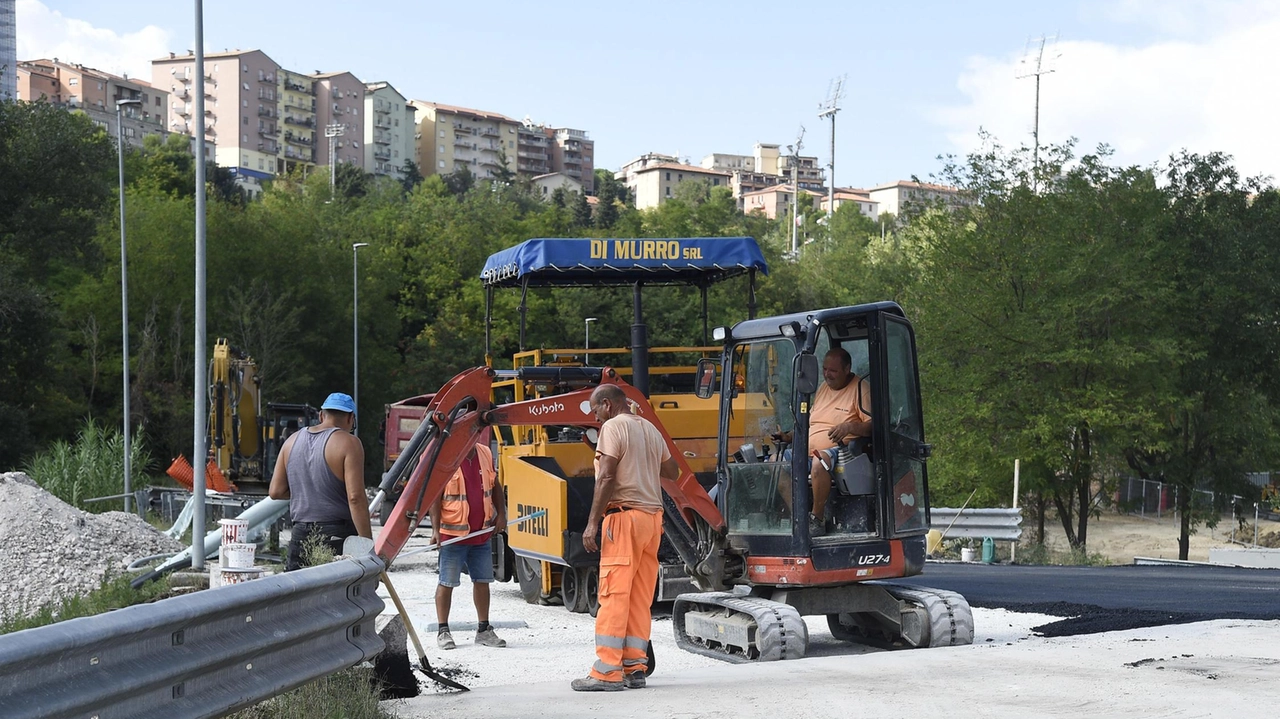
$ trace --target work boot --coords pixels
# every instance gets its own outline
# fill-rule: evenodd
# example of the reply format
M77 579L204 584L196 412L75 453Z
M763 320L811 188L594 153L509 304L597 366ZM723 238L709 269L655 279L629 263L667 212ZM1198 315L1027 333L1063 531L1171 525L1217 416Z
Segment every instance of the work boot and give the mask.
M623 681L605 681L587 675L587 677L576 679L571 682L571 687L574 691L585 692L606 691L604 692L621 691L625 688Z
M501 648L506 647L506 642L497 636L492 627L477 633L474 640L476 644L491 647Z
M624 684L626 689L638 689L646 687L646 677L643 671L627 673L624 677Z
M809 516L809 532L811 537L822 536L826 534L826 530L824 521L819 519L812 515Z
M439 631L437 638L437 642L439 647L444 650L451 650L457 648L449 630Z

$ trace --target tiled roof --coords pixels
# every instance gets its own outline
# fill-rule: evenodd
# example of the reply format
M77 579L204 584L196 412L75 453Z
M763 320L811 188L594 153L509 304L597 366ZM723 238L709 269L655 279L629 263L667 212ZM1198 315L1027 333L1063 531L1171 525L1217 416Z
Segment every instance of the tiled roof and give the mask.
M732 173L677 163L660 163L642 169L636 170L636 174L659 170L671 170L721 176L726 177L730 177Z
M435 108L437 111L454 114L469 115L477 119L488 120L492 120L515 124L521 124L520 121L515 120L502 114L458 106L447 105L442 103L419 101L422 105Z

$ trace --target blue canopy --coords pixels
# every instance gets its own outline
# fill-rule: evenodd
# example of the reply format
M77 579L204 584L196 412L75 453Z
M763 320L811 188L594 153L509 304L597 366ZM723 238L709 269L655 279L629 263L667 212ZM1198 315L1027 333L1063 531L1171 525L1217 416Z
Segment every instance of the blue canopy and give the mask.
M491 255L486 262L481 275L484 284L489 287L588 286L628 285L640 281L649 284L682 284L705 286L754 270L767 274L768 269L758 244L750 237L688 238L582 239L536 238Z

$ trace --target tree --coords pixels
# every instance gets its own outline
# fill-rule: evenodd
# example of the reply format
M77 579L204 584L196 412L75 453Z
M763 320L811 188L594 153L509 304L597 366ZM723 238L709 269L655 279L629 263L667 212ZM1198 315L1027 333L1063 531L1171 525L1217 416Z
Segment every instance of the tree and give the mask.
M470 191L475 186L475 180L474 176L466 165L463 165L454 172L443 176L446 187L456 196L461 197Z
M406 157L402 167L402 175L401 182L405 192L410 192L424 179L416 162Z
M592 223L592 215L591 206L585 194L581 192L576 192L571 200L574 226L581 228L590 227Z
M598 202L595 218L595 226L599 229L611 229L618 219L619 213L616 203L619 186L611 173L601 170L596 170L596 195Z
M516 172L510 166L511 162L504 149L498 151L498 168L493 171L493 181L505 187L514 185L516 178Z
M1190 535L1202 521L1213 527L1225 506L1197 500L1200 490L1213 490L1222 496L1244 491L1243 473L1266 467L1276 456L1277 400L1280 342L1275 329L1280 318L1280 294L1272 279L1280 268L1273 242L1280 225L1280 194L1257 180L1242 180L1224 154L1196 155L1184 152L1172 158L1166 176L1170 205L1161 218L1158 248L1149 271L1172 280L1160 339L1177 347L1177 361L1167 367L1152 397L1159 420L1154 430L1126 449L1127 464L1141 476L1174 486L1179 520L1179 557L1187 560Z
M1160 309L1168 290L1164 277L1148 270L1149 257L1159 242L1153 229L1165 203L1150 170L1106 166L1106 152L1083 157L1070 169L1071 145L1041 148L1040 181L1034 182L1026 148L1009 154L995 145L947 167L945 176L978 200L972 207L926 209L902 230L918 252L919 280L910 291L919 314L922 373L939 448L936 488L962 498L970 488L979 487L978 502L995 503L1007 496L1009 469L1015 456L1046 474L1033 478L1044 489L1074 549L1086 548L1089 515L1095 510L1095 487L1114 473L1123 447L1149 430L1156 418L1144 398L1174 358L1168 344L1150 341L1164 319Z

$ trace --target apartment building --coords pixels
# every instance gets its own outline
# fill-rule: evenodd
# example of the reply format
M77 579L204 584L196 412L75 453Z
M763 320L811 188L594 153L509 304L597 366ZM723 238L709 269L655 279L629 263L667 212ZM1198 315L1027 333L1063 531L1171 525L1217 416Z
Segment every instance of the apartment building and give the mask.
M330 162L352 164L367 170L362 144L365 134L366 119L364 112L366 89L365 84L350 72L315 73L311 76L315 82L317 106L317 163L328 166Z
M587 131L567 128L555 128L553 137L554 142L551 146L551 162L553 171L562 172L581 183L584 191L588 194L594 194L594 142L590 140Z
M841 206L850 203L856 204L858 211L872 220L878 219L879 211L879 203L870 198L869 191L860 189L848 188L837 188L834 193L834 207L837 211ZM830 199L825 193L820 199L819 206L823 213L827 213Z
M917 209L924 205L936 203L951 205L964 205L972 202L956 187L934 184L900 180L884 184L868 190L868 197L878 204L878 213L891 213L896 217L901 217L903 211L912 209L913 204Z
M796 183L804 190L822 191L825 186L825 172L818 164L818 157L802 156L795 159L781 153L780 145L769 143L755 143L752 155L716 153L705 156L701 161L702 168L731 173L730 186L741 210L748 211L743 198L747 195L778 185L791 182L791 167L794 161L797 171Z
M496 176L495 172L504 166L514 172L518 167L517 132L523 124L502 114L468 108L416 100L411 103L417 111L418 130L416 151L420 170L424 176L435 174L449 174L466 168L472 175L485 180Z
M149 135L167 136L164 120L169 93L144 82L117 76L79 64L62 62L56 58L16 62L14 99L28 101L44 100L59 107L84 112L114 139L118 133L116 101L122 99L137 99L141 104L122 108L123 140L131 147L141 147L145 137Z
M731 177L730 173L677 163L668 162L653 164L644 168L630 171L624 176L620 173L619 179L623 181L634 194L637 209L643 209L657 206L673 197L677 187L685 182L696 181L705 181L713 187L723 186L728 188Z
M642 155L626 163L615 173L615 177L628 187L635 185L637 173L664 164L682 164L679 158L673 155L651 152Z
M316 81L310 76L281 68L277 73L277 97L279 101L279 116L282 132L282 140L276 163L276 175L298 172L307 175L316 168L317 116ZM327 163L327 155L323 160Z
M554 130L544 125L535 124L527 117L517 129L517 174L528 177L535 178L552 173L551 156L551 145L553 144Z
M796 193L791 185L779 184L764 189L745 193L741 199L744 213L760 212L770 219L776 219L787 214L791 206ZM819 197L819 193L801 188L800 195L801 212L806 212L814 207Z
M366 83L365 89L364 164L367 171L398 180L403 178L405 160L415 160L416 109L388 82Z
M235 51L205 54L204 101L205 143L213 148L212 156L218 165L229 169L237 177L238 183L252 195L261 192L261 182L278 173L278 159L281 154L281 135L277 76L282 68L261 50ZM195 58L193 52L181 56L170 52L168 57L152 61L152 86L170 91L171 100L168 105L166 126L169 130L194 135L198 124L195 115L195 93L199 92L200 82L195 73Z
M0 101L17 99L18 95L17 84L17 71L18 65L16 49L16 0L0 0Z

